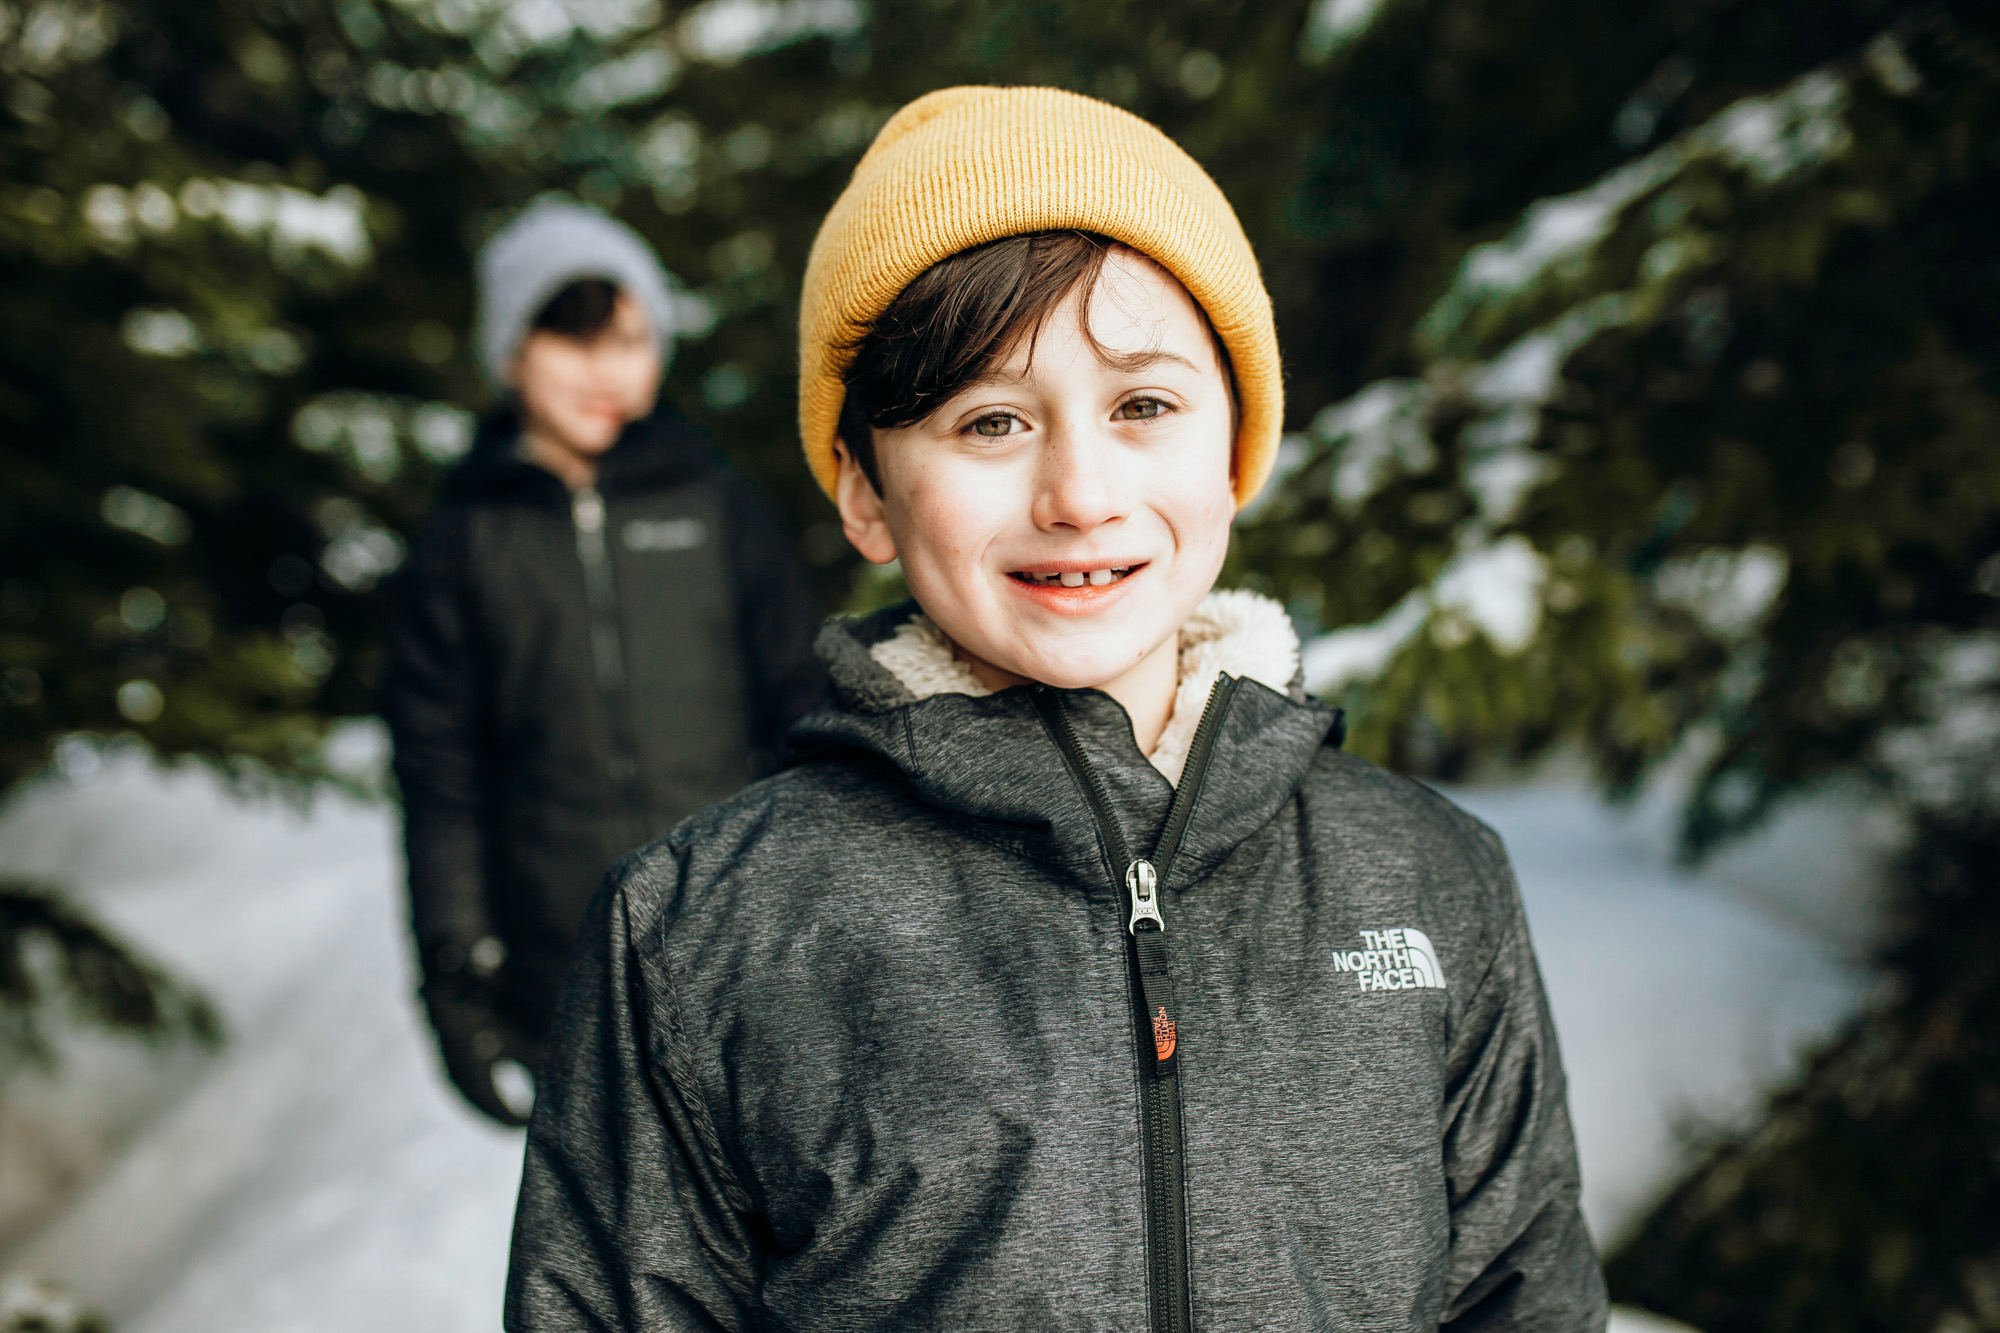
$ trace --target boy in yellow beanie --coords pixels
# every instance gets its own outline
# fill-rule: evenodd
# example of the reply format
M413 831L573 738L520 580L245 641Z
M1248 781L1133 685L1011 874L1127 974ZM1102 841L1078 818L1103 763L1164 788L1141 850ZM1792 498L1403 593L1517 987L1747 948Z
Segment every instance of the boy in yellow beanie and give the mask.
M1268 474L1283 406L1269 302L1240 226L1212 181L1159 131L1113 107L1050 89L959 88L920 98L886 125L820 231L802 292L800 413L807 457L864 557L901 562L915 601L821 633L839 703L795 728L796 766L691 820L623 865L599 900L566 998L530 1134L507 1306L508 1329L1602 1329L1604 1290L1583 1221L1559 1056L1505 853L1492 833L1433 793L1341 753L1338 713L1300 693L1297 640L1280 607L1248 593L1213 592L1233 514Z

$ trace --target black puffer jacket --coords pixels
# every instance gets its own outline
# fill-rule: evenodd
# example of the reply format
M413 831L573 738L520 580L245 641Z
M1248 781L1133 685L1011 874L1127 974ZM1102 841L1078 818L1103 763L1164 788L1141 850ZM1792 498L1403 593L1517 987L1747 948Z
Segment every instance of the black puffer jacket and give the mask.
M596 490L571 494L555 476L519 457L515 424L496 420L453 476L416 542L397 596L382 705L392 731L404 807L413 923L432 988L476 981L531 1044L546 1030L588 899L614 860L771 768L785 730L820 699L822 675L810 652L816 619L785 536L760 500L693 429L664 414L634 424L602 462Z
M514 1333L623 1329L1601 1330L1605 1292L1582 1218L1560 1059L1514 883L1497 837L1435 793L1341 753L1335 711L1246 681L1218 683L1176 790L1139 753L1124 711L1102 692L1021 687L983 698L944 693L918 702L866 650L890 634L907 607L822 633L842 701L793 733L812 757L698 816L622 866L592 912L530 1129L505 1324Z

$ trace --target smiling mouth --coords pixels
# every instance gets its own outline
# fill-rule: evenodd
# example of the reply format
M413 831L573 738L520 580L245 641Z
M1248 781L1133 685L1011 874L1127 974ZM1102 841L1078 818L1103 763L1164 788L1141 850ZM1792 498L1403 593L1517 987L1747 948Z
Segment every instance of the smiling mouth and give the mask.
M1121 581L1142 566L1108 567L1091 570L1037 571L1022 570L1010 572L1009 577L1032 586L1076 588L1088 587L1104 587Z

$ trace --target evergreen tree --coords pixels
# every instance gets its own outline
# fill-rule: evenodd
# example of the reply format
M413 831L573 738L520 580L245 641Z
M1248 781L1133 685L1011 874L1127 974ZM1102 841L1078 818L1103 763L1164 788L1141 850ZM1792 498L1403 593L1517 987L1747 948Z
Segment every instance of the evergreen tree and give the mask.
M854 560L797 462L791 402L795 291L813 231L873 132L895 107L929 88L965 81L1046 82L1098 92L1163 122L1216 168L1254 216L1277 217L1302 133L1285 108L1320 77L1294 55L1304 5L1111 4L1090 7L718 0L667 13L651 0L240 0L103 5L11 0L0 11L0 143L7 197L0 209L0 411L8 415L0 446L0 787L38 768L56 736L133 731L161 755L192 754L268 773L325 776L325 724L371 710L380 590L440 472L467 444L470 417L489 401L464 346L472 252L504 214L553 187L605 206L640 228L692 290L668 396L706 426L794 521L833 604L843 601Z
M1835 775L1864 775L1913 819L1913 849L1898 873L1900 930L1881 960L1897 987L1829 1047L1752 1133L1722 1139L1611 1259L1613 1293L1712 1331L2000 1327L2000 1232L1990 1163L2000 1154L2000 1057L1988 1034L2000 995L1992 947L2000 921L1993 849L2000 837L2000 452L1992 447L2000 411L2000 246L1986 221L2000 192L2000 33L1987 6L1813 7L1766 3L1686 10L1687 32L1604 118L1573 118L1545 147L1559 187L1527 203L1435 272L1405 267L1417 314L1375 356L1383 375L1321 413L1290 448L1286 481L1245 527L1238 570L1287 596L1301 620L1340 627L1308 652L1308 677L1354 707L1353 744L1402 766L1444 773L1471 758L1580 743L1624 791L1670 750L1692 744L1705 761L1683 827L1691 854L1761 820L1785 797ZM1386 26L1351 58L1386 66ZM1590 149L1618 151L1580 180ZM1419 177L1449 195L1453 169ZM1527 32L1528 6L1501 17Z
M1980 145L1996 114L1988 33L1944 7L1857 32L1849 50L1746 97L1731 78L1686 128L1562 195L1530 202L1503 236L1471 249L1402 342L1402 368L1321 413L1291 448L1291 476L1245 530L1241 568L1284 594L1308 623L1370 626L1322 644L1316 674L1355 706L1355 745L1419 768L1422 750L1530 752L1559 738L1583 740L1621 786L1697 727L1713 731L1718 746L1688 815L1695 848L1760 817L1783 792L1836 771L1881 768L1880 740L1919 715L1939 636L1991 626L1998 456L1985 443L1993 416L1992 250L1975 224L1993 188L1994 161ZM1613 128L1665 118L1649 98L1656 70L1610 119ZM1674 67L1683 98L1704 88L1692 55Z
M423 502L486 399L464 349L470 253L501 213L552 187L610 206L649 235L688 285L696 341L683 345L668 390L793 517L837 604L853 565L829 513L795 465L790 400L793 292L817 221L877 124L908 97L953 81L1043 82L1106 95L1161 123L1213 170L1244 215L1277 296L1297 418L1381 373L1414 373L1428 358L1410 331L1463 254L1542 194L1586 184L1624 155L1873 32L1862 2L1805 25L1774 23L1770 4L1711 11L1661 3L1612 16L1577 0L1389 0L1377 10L1354 4L856 5L846 0L716 0L668 14L649 1L301 0L84 8L51 2L9 11L0 61L11 115L0 142L14 207L0 218L6 398L4 571L0 782L34 770L55 735L136 730L160 753L257 760L269 772L318 772L324 722L370 709L378 588ZM1243 542L1240 576L1281 589L1309 625L1373 619L1397 587L1434 572L1453 526L1447 488L1410 485L1362 517L1314 516L1305 477Z
M1621 1299L1671 1313L1713 1333L1773 1330L1982 1330L2000 1327L2000 1181L1992 1167L2000 1146L2000 991L1992 963L2000 944L2000 821L1990 805L1981 810L1921 816L1899 877L1909 929L1883 959L1897 985L1894 998L1866 1013L1773 1103L1754 1130L1722 1139L1609 1259L1607 1276Z
M50 1023L63 1013L97 1027L149 1040L188 1039L210 1047L222 1040L221 1021L204 998L128 948L46 886L8 880L0 883L0 1086L23 1067L56 1068L60 1058Z

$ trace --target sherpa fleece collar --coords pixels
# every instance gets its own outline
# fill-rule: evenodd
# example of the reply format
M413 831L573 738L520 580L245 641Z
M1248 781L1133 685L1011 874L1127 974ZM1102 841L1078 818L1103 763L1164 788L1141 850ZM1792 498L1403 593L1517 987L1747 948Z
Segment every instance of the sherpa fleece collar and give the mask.
M1095 823L1066 772L1064 759L1039 718L1030 686L981 695L948 688L922 698L871 651L896 636L919 612L909 601L859 619L834 619L823 629L817 646L834 688L834 704L799 723L788 738L800 763L853 755L865 770L886 762L919 800L951 815L977 821L977 837L1045 864L1064 863L1091 882L1101 882L1103 852ZM1237 691L1215 743L1214 758L1178 861L1191 879L1206 872L1290 801L1319 750L1337 731L1339 712L1292 689L1269 687L1281 664L1267 656ZM1175 791L1172 782L1138 748L1123 707L1097 689L1062 692L1091 766L1112 801L1132 846L1153 845ZM1276 627L1266 618L1231 615L1233 593L1212 608L1204 602L1203 621L1220 629L1210 640L1189 633L1174 720L1199 716L1214 671L1244 665Z
M1170 720L1148 760L1177 786L1199 718L1220 672L1259 681L1282 694L1295 691L1300 673L1300 644L1288 616L1275 601L1244 589L1211 591L1185 623L1180 634L1177 686ZM949 640L930 618L918 612L902 623L891 636L868 649L871 657L895 677L917 701L947 692L980 697L992 693L954 653Z

